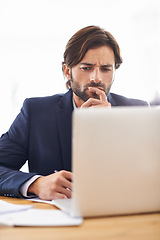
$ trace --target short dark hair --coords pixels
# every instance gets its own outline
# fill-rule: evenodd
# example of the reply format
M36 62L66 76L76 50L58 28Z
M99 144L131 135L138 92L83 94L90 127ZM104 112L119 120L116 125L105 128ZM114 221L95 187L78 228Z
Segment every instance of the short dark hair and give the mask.
M83 28L77 32L71 37L66 46L64 54L64 60L62 64L66 64L67 66L71 68L79 63L83 58L88 50L91 49L103 46L108 46L113 50L115 59L115 69L119 68L120 64L122 63L122 59L119 46L117 42L113 36L108 32L101 28L97 26L90 26ZM66 83L67 88L69 88L68 84Z

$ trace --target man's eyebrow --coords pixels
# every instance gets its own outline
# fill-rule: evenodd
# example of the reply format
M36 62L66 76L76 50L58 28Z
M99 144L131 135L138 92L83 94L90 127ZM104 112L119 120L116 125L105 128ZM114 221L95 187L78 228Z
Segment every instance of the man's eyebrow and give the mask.
M105 65L101 65L101 67L113 67L115 65L113 64L107 64Z
M89 63L83 62L79 64L82 65L93 66L97 65L95 64Z
M81 62L83 63L80 63L80 65L93 66L97 65L95 64L85 62ZM99 65L102 67L113 67L113 64L106 64L104 65Z

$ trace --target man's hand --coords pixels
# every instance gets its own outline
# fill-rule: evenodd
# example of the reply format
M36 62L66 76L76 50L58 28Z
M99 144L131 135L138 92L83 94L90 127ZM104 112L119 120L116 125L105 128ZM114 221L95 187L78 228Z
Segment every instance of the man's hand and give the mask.
M94 87L89 87L88 89L92 92L97 94L98 97L99 95L99 99L91 98L89 98L84 104L83 103L81 107L106 107L110 108L111 106L111 105L107 100L107 99L106 95L104 91L99 89L100 88Z
M58 172L57 172L47 176L44 176L40 177L31 184L28 190L28 192L33 193L40 197L41 199L46 200L51 200L61 198L59 199L67 198L71 198L72 192L72 173L68 171L63 170Z

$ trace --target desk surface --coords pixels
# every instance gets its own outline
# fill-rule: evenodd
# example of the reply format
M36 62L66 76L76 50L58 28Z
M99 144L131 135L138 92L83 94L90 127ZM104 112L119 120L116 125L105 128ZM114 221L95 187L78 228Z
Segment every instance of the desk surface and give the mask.
M153 214L147 214L124 216L112 217L92 218L84 219L83 224L79 226L69 227L0 227L0 240L33 240L49 240L54 239L58 240L62 239L69 240L81 240L79 239L88 240L104 240L108 239L117 240L160 240L160 213L155 213ZM53 206L48 204L32 202L26 200L3 197L0 197L0 199L11 203L20 204L32 204L35 208L44 209L57 209Z

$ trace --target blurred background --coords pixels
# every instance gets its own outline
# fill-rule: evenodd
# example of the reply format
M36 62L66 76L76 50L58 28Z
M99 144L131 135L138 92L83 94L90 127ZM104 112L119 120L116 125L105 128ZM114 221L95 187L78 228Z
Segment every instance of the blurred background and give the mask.
M90 0L82 0L78 1L72 0L60 0L56 1L52 0L0 0L0 135L7 131L15 117L19 112L25 98L39 96L45 96L66 92L65 83L61 68L61 64L66 43L73 34L80 29L89 25L97 25L112 33L118 42L122 51L123 63L116 73L115 81L112 88L112 92L134 98L146 100L153 105L160 105L160 23L160 0L100 0L96 1Z

